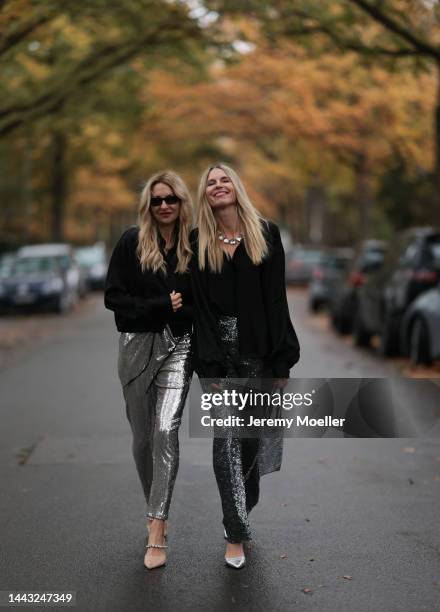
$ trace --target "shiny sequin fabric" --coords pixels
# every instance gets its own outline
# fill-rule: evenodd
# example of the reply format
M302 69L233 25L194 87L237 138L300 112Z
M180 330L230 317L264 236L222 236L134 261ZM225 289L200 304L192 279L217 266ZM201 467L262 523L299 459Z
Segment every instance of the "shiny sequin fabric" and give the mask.
M282 437L262 438L236 438L229 435L213 439L213 464L224 516L223 521L229 542L243 542L251 539L251 534L248 517L250 510L257 504L259 497L259 481L260 475L280 469L282 450ZM238 321L236 317L224 316L218 322L221 340L228 357L228 370L226 378L222 379L222 387L226 386L229 378L257 378L265 376L263 360L256 358L239 355ZM215 410L215 416L226 416L224 407L220 406Z
M119 345L118 371L126 404L126 412L133 434L132 451L147 503L147 516L153 518L167 519L179 461L179 450L178 431L192 375L191 350L191 341L189 333L175 339L168 326L161 333L121 333Z

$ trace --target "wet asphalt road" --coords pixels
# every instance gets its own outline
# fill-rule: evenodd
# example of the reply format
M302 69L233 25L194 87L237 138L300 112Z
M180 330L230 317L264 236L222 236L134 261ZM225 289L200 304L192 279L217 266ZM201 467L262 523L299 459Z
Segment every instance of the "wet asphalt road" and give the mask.
M169 559L166 567L150 572L143 568L144 503L130 451L130 434L116 373L117 339L111 315L97 302L93 307L65 320L65 324L0 371L1 415L1 552L0 590L76 591L78 611L247 610L430 611L440 609L440 445L438 439L286 439L282 471L262 478L260 503L251 515L254 538L245 569L236 572L223 566L224 547L219 499L212 471L210 440L189 439L186 420L182 426L180 467L170 516ZM370 353L351 349L349 343L328 332L323 317L311 318L306 311L304 293L290 292L290 303L303 354L293 374L298 377L351 376L356 377L399 376L400 370Z

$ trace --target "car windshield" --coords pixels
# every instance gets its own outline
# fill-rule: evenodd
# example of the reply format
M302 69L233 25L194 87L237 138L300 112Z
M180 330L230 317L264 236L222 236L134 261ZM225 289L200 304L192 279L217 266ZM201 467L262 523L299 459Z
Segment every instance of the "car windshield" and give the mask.
M334 256L325 256L322 261L321 264L323 267L336 270L342 270L346 269L350 260L346 258L342 257Z
M300 260L307 263L315 264L319 263L321 259L321 255L322 255L320 251L316 251L300 250L299 249L292 252L291 257L294 260Z
M12 275L13 266L15 259L14 257L9 256L5 256L0 259L0 278L7 278Z
M360 259L360 268L365 269L377 266L381 264L384 259L384 255L383 251L379 250L370 250L363 253Z
M48 256L40 257L22 257L17 259L14 265L13 272L15 275L39 273L42 272L51 272L57 269L57 266L62 265L65 257L61 256L60 257Z
M80 265L89 266L98 263L103 263L105 260L104 251L100 248L90 247L92 248L85 248L76 250L75 255L76 259Z

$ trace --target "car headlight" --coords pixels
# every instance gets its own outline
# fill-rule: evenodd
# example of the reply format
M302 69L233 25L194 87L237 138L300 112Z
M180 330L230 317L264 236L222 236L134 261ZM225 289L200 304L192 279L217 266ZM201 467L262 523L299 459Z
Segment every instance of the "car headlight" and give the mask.
M63 288L63 282L61 278L56 277L46 282L42 285L42 291L45 293L60 292Z

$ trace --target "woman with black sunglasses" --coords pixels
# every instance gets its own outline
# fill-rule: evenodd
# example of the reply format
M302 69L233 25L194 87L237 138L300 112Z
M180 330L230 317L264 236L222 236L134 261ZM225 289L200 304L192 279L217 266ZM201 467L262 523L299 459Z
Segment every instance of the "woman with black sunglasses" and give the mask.
M191 352L192 308L187 270L191 255L189 236L192 219L192 203L187 187L179 176L170 170L156 174L149 179L142 191L137 226L129 228L121 237L112 254L105 286L105 307L114 311L116 326L120 333L118 371L126 404L126 412L133 434L133 454L147 504L147 527L149 532L144 564L149 570L166 563L165 549L166 523L179 461L178 430L192 375Z

